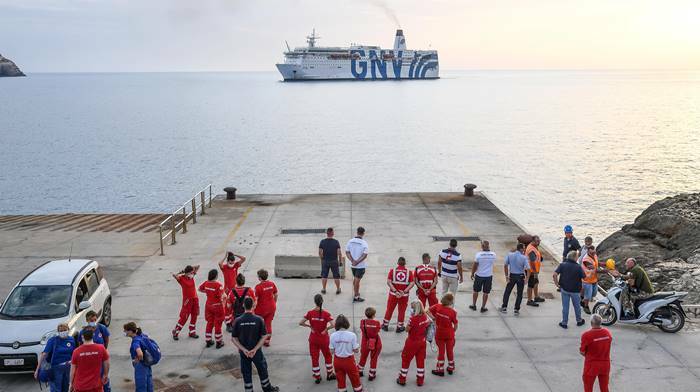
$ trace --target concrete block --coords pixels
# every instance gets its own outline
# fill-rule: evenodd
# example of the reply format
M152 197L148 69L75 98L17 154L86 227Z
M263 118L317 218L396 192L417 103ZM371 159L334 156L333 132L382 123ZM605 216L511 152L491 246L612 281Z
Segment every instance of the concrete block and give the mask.
M321 278L321 262L317 256L275 255L275 265L274 269L276 278L293 278L308 279ZM341 279L345 279L345 263L342 261L339 267ZM328 278L332 278L332 273L330 273Z

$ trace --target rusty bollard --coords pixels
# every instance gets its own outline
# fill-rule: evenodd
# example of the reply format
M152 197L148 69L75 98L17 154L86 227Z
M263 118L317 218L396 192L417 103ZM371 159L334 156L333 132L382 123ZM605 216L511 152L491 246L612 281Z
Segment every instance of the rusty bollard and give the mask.
M223 189L226 193L226 199L229 200L235 200L236 198L236 194L237 188L233 187L227 187Z
M470 197L474 196L474 189L477 188L477 185L473 184L465 184L464 187L464 196L466 197Z

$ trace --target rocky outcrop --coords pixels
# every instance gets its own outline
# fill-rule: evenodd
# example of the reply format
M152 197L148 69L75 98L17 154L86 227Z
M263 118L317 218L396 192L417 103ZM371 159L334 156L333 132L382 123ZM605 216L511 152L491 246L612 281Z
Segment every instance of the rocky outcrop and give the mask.
M0 55L0 77L7 76L26 76L19 68L15 63L8 59Z
M657 291L689 291L686 303L700 303L700 192L669 197L654 203L639 215L632 224L626 225L619 231L614 233L599 244L598 251L600 259L614 258L619 269L624 270L624 260L629 257L633 257L645 268Z

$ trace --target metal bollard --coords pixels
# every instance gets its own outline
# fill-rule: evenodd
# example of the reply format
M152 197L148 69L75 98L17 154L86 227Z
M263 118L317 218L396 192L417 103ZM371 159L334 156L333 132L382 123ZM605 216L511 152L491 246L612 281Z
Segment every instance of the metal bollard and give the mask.
M227 194L226 199L229 200L235 200L236 198L236 194L237 188L233 187L228 187L224 188L224 190L226 193Z
M470 197L474 196L474 189L477 188L477 185L473 184L465 184L464 187L464 196L466 197Z

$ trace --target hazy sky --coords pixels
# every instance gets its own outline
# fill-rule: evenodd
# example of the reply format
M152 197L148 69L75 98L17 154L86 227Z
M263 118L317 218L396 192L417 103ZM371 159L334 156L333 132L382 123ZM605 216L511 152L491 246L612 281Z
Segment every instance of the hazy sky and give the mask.
M700 0L390 0L0 0L0 53L14 60L26 71L211 71L274 70L274 63L281 59L285 39L292 46L304 45L304 38L314 26L322 37L321 45L346 45L352 42L391 46L397 19L404 30L409 48L438 48L442 69L551 69L700 68Z

